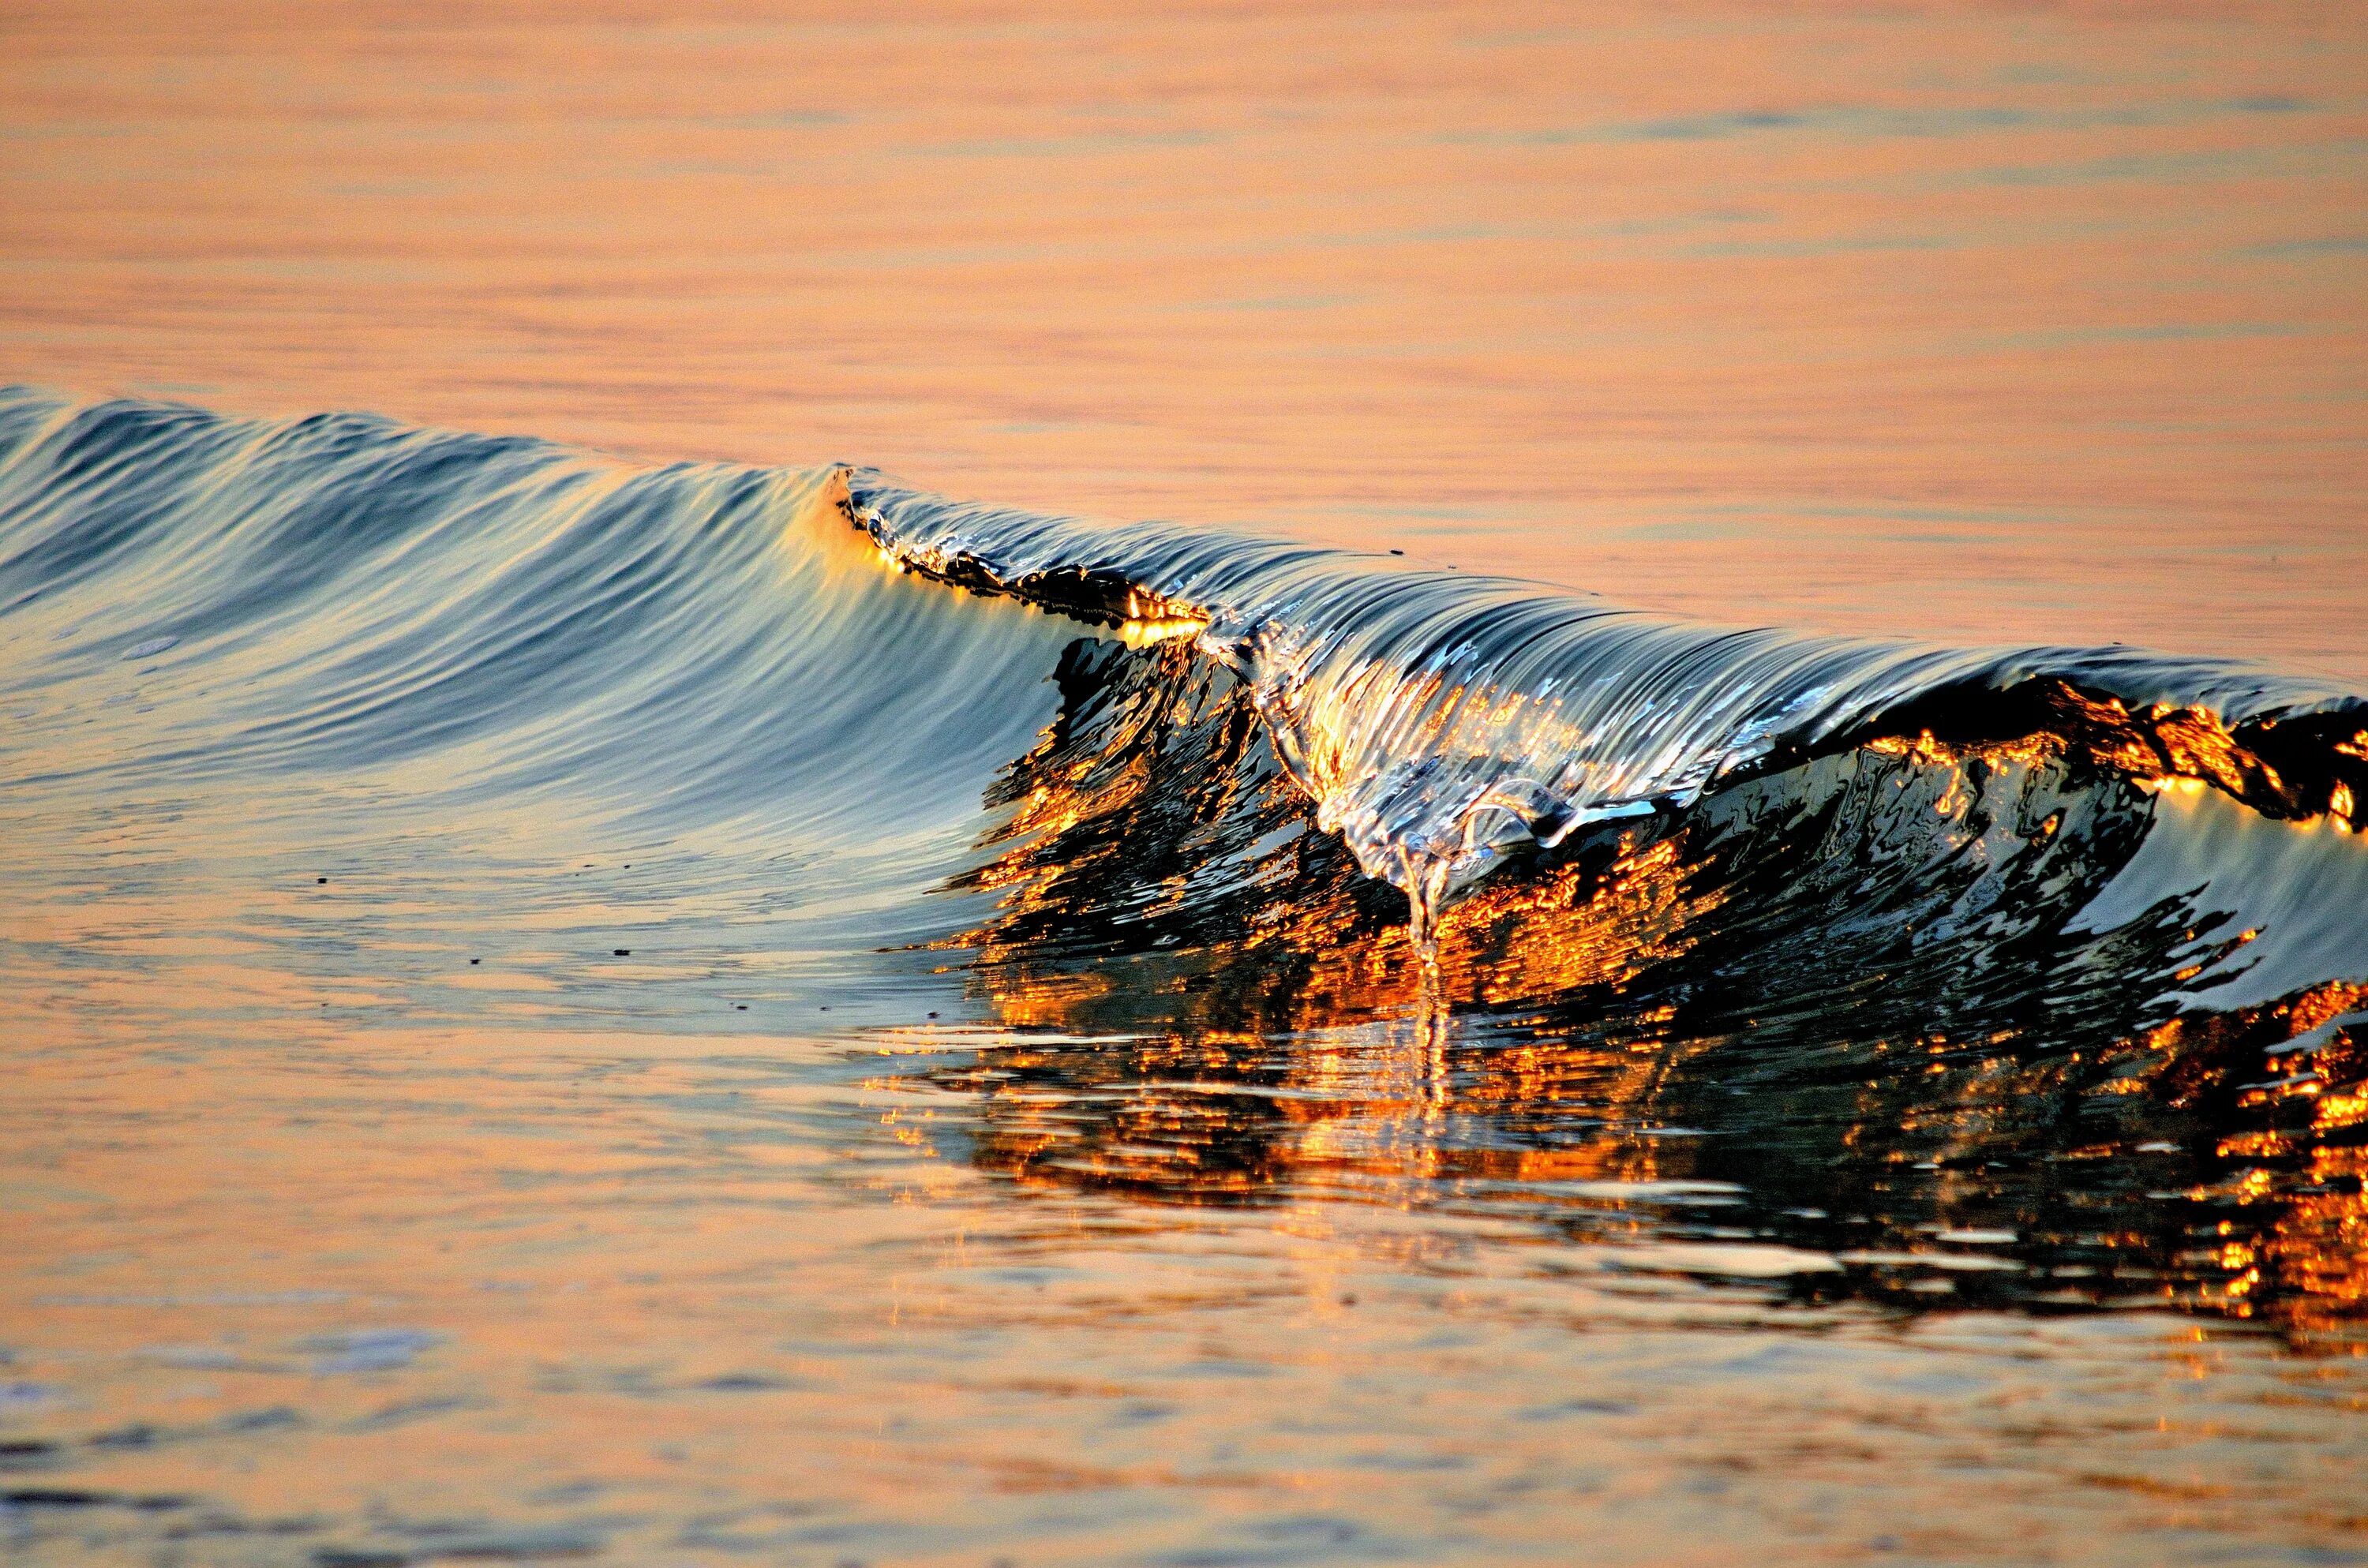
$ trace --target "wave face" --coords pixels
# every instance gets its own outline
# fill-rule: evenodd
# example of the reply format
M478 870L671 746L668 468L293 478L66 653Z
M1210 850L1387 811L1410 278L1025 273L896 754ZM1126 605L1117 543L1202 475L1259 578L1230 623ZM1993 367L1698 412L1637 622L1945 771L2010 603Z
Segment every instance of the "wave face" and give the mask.
M2368 1046L2368 856L2350 820L2368 790L2368 699L2253 667L2112 649L1964 650L1694 625L1534 585L1154 524L1104 525L952 504L857 469L633 468L536 441L423 431L352 415L258 423L153 403L0 393L0 801L32 903L71 907L103 862L124 897L165 866L89 835L169 807L178 848L250 887L361 857L385 872L364 918L391 952L541 932L516 955L545 981L533 1017L702 1017L727 983L757 1021L831 1007L847 1028L902 1027L918 996L985 1036L924 1075L973 1097L969 1157L1014 1179L1126 1187L1180 1201L1245 1201L1295 1185L1497 1195L1646 1184L1680 1224L1692 1203L1822 1262L1787 1288L1934 1305L1918 1265L1937 1192L2021 1249L1956 1280L1951 1301L2117 1299L2116 1277L2218 1311L2355 1311ZM328 961L322 927L192 904L176 915L290 968ZM587 978L566 956L629 928L667 959L644 973ZM430 980L424 964L380 977L416 1011L481 1017L484 998ZM71 961L37 932L2 946L18 980Z
M2167 658L2119 648L1964 649L1689 624L1535 586L1151 525L1115 528L943 501L864 472L852 476L850 508L885 551L929 574L1082 612L1193 626L1200 650L1243 675L1287 767L1369 873L1398 883L1424 916L1486 873L1515 846L1551 848L1589 824L1688 808L1725 785L1873 743L1928 735L1954 745L2040 736L2134 777L2201 778L2273 817L2348 816L2368 793L2368 699L2237 664Z

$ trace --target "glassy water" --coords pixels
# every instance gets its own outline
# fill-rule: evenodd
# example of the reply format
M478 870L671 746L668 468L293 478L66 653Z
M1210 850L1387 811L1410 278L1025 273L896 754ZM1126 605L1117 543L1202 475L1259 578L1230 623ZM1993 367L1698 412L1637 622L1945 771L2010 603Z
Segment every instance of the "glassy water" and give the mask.
M1694 10L798 20L753 13L292 11L11 17L0 93L0 378L73 390L0 392L0 1543L25 1561L336 1564L580 1557L634 1562L2348 1562L2368 1558L2358 1489L2368 1287L2368 705L2359 616L2361 35L2341 18ZM1187 519L1118 527L939 495Z

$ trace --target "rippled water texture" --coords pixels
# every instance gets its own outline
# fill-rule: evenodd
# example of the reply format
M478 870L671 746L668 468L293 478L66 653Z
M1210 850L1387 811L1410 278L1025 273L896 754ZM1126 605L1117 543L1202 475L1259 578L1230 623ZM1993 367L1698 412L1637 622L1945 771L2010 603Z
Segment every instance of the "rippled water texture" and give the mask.
M2368 23L2343 4L1796 6L1763 0L1332 8L1274 3L1144 9L962 0L794 13L746 0L46 0L0 16L0 381L174 396L279 415L356 407L459 428L520 431L652 457L871 463L940 493L1049 509L1216 522L1501 570L1704 616L1974 642L2135 643L2368 679L2357 623L2368 333Z
M2368 1562L2368 639L2362 631L2363 33L2331 14L1559 9L795 20L743 10L238 8L0 17L0 1558L334 1568L475 1559L780 1563Z

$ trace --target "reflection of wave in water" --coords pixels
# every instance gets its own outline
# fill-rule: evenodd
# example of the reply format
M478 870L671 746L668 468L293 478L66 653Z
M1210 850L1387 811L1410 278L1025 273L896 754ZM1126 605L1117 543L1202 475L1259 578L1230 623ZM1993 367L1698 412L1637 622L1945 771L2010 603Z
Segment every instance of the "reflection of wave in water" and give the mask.
M536 442L425 432L349 415L263 425L137 402L81 406L0 393L0 759L12 821L71 817L158 783L259 801L294 778L368 783L319 800L358 834L403 803L436 820L527 824L565 812L798 870L780 944L849 954L899 943L960 950L973 999L1008 1040L945 1073L980 1093L974 1155L996 1169L1204 1200L1319 1181L1451 1203L1543 1205L1582 1231L1649 1190L1661 1234L1708 1247L1751 1237L1842 1264L1810 1283L1930 1301L1934 1233L2014 1236L1944 1278L1954 1299L2157 1296L2311 1315L2360 1298L2368 858L2347 823L2368 781L2368 706L2345 692L2237 666L2098 649L1983 653L1697 628L1554 592L1322 551L963 508L850 474L845 509L902 566L1065 614L1042 616L900 577L833 509L841 471L631 470Z
M1914 1303L2172 1300L2310 1321L2352 1311L2368 1292L2368 854L2336 824L2277 824L2214 793L2137 781L2086 755L2031 740L1954 752L1924 741L1873 744L1722 790L1686 812L1596 824L1447 908L1430 967L1419 961L1397 896L1362 876L1286 778L1241 680L1172 642L1144 650L1080 638L1062 660L1063 715L998 783L995 858L962 880L999 892L996 915L965 936L974 991L1023 1036L937 1075L985 1097L975 1157L1025 1179L1117 1187L1183 1201L1245 1200L1316 1184L1398 1200L1525 1212L1601 1241L1627 1239L1644 1205L1657 1235L1712 1239L1681 1258L1687 1270L1811 1266L1795 1287ZM1443 1031L1428 1010L1443 996L1458 1022Z

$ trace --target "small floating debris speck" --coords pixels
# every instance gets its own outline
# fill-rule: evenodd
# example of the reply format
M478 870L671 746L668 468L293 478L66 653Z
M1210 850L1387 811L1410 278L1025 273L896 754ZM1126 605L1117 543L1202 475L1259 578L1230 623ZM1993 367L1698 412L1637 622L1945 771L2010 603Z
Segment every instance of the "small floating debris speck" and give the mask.
M479 965L482 960L478 958L472 958L468 960L471 966Z
M368 1329L323 1335L300 1343L302 1348L318 1352L313 1369L318 1375L392 1370L408 1367L422 1353L441 1342L438 1335L412 1329Z
M167 635L140 642L127 650L120 657L125 661L144 657L165 651L177 644L180 639L177 635Z

